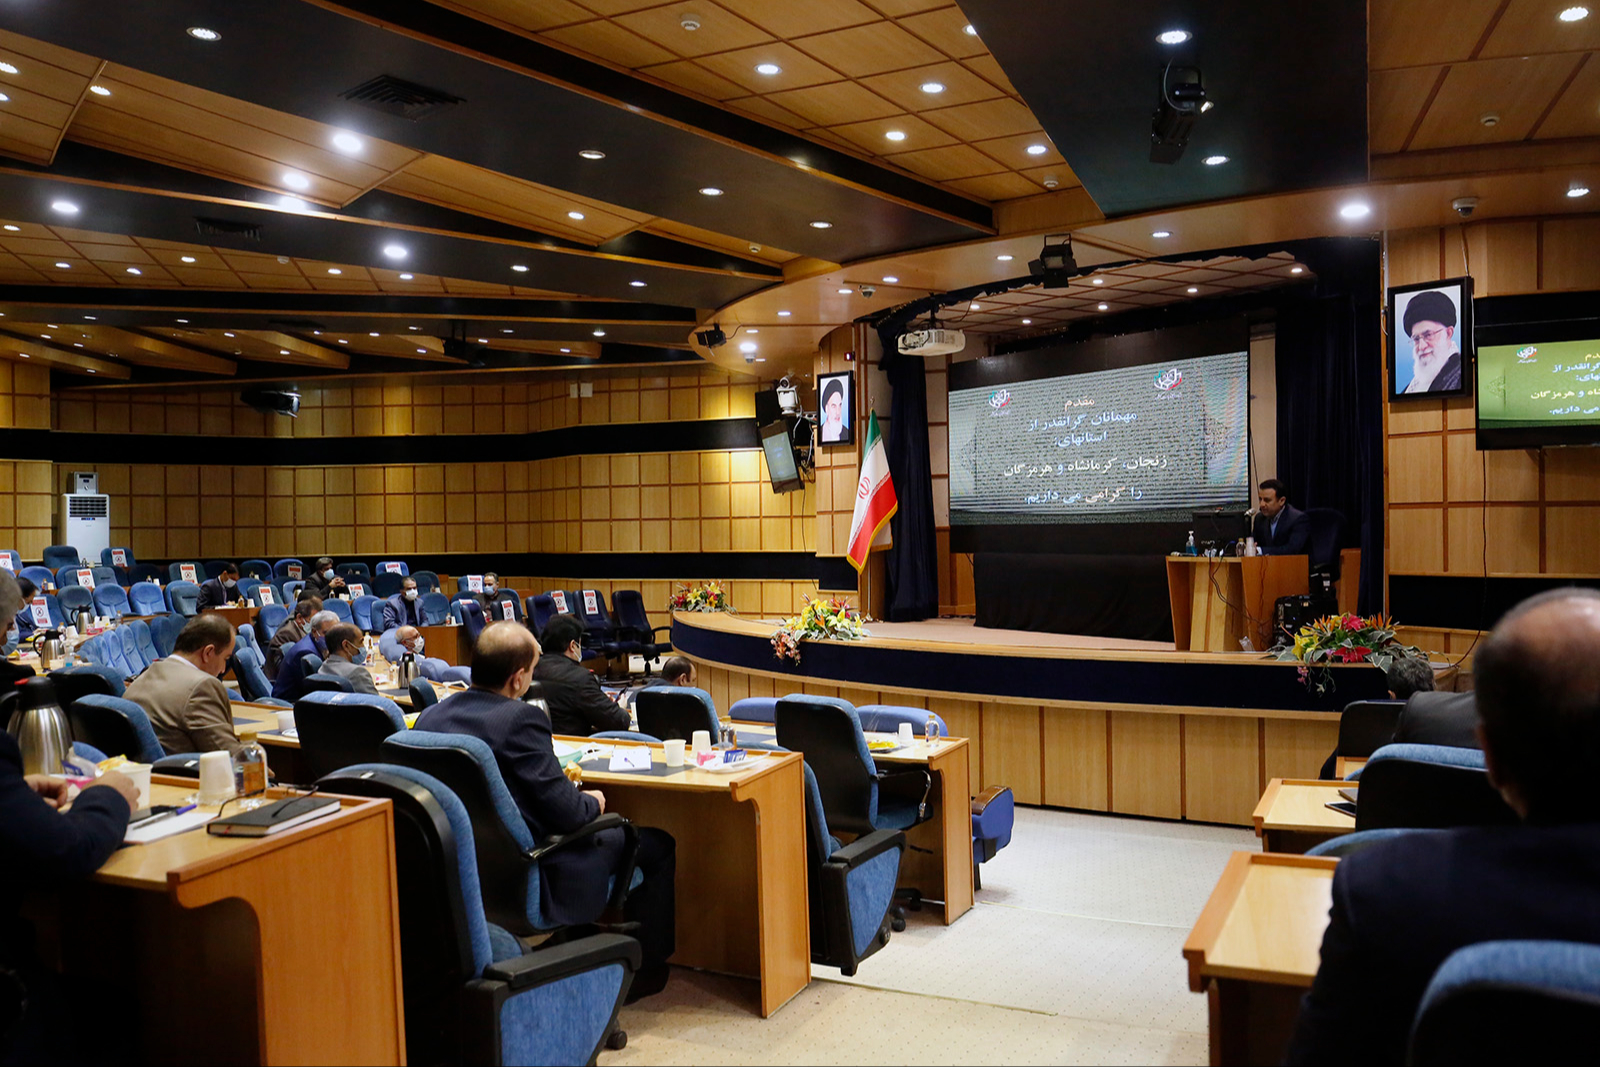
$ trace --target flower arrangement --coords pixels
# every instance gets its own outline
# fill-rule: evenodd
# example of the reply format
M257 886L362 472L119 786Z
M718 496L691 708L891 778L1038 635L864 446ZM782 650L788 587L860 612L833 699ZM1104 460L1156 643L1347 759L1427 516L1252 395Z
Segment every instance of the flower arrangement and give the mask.
M1281 661L1299 661L1302 665L1299 669L1300 680L1314 695L1321 695L1335 688L1330 665L1369 663L1383 670L1402 657L1426 658L1421 649L1401 643L1396 636L1394 623L1380 614L1365 618L1347 614L1342 616L1327 616L1301 628L1290 645L1282 646L1277 658Z
M800 661L799 641L807 639L818 640L859 640L870 635L864 626L864 615L843 599L813 599L807 596L805 606L800 614L784 621L771 637L775 655L780 660L788 659L796 663Z
M720 581L712 581L691 585L685 584L669 599L667 607L668 612L682 611L701 612L734 612L729 595Z

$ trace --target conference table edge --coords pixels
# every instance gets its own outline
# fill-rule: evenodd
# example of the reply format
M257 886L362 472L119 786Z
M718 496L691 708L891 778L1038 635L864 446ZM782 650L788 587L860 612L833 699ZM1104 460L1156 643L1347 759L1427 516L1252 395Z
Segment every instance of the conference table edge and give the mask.
M1230 979L1309 989L1313 975L1290 975L1257 967L1218 963L1207 958L1239 901L1240 894L1253 867L1263 865L1311 868L1333 871L1340 861L1335 857L1313 857L1291 854L1252 852L1240 850L1232 853L1224 870L1184 943L1182 955L1188 965L1189 988L1192 992L1205 993L1210 979Z

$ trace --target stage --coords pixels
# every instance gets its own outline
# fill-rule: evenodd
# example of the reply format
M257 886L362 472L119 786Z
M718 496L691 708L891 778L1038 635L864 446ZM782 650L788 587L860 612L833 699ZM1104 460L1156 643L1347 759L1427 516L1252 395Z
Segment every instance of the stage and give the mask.
M856 703L908 704L939 712L953 733L973 742L973 792L991 785L1010 785L1020 803L1245 825L1269 778L1314 776L1337 739L1337 711L1349 701L1385 697L1383 674L1371 666L1337 667L1334 692L1314 698L1299 680L1297 666L1257 653L1177 652L1170 643L987 629L959 619L868 626L873 636L860 642L802 642L800 664L776 659L769 638L778 621L715 613L675 613L672 626L673 648L697 662L701 683L722 710L743 696L779 696L791 692L838 696Z

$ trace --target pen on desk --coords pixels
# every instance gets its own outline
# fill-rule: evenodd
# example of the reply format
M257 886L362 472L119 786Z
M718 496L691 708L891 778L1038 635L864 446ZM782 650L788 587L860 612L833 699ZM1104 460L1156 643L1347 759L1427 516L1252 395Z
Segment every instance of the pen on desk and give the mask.
M155 813L144 819L132 825L138 828L142 828L159 821L174 817L176 813L172 811L163 811Z
M185 814L196 809L197 804L191 803L175 809L170 813L175 816Z

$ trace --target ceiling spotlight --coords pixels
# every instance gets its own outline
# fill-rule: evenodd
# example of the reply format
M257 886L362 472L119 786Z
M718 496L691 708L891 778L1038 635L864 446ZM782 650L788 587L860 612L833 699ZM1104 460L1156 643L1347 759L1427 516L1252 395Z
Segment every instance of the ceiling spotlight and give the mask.
M529 270L528 266L520 264L515 264L510 268L516 272L523 273Z
M141 275L142 271L136 267L126 267L126 272L132 275Z
M330 140L334 148L346 154L357 154L363 149L362 139L348 132L341 131L335 133Z
M770 63L762 63L755 67L756 72L765 76L774 76L781 73L781 67L776 64Z
M1186 292L1190 294L1196 294L1199 292L1198 287L1192 286L1186 288Z
M809 223L810 227L821 230L831 228L833 223L823 220L816 220Z
M1171 165L1178 162L1187 146L1193 126L1200 116L1206 97L1201 72L1197 67L1168 66L1159 73L1157 100L1151 121L1149 160L1154 163Z
M310 180L304 175L295 171L287 171L282 176L282 184L290 188L298 190L304 190L310 188Z
M901 142L905 140L907 135L904 131L896 129L886 131L884 135L887 140L894 142Z
M19 73L18 68L9 62L0 62L0 72L7 74L14 75Z
M190 36L202 41L211 42L219 41L222 35L217 31L204 27L195 26L187 28L187 32Z
M575 221L582 221L586 217L584 213L575 210L567 212L567 217Z
M19 232L21 228L13 224L4 224L4 230L11 232Z
M713 197L724 195L724 190L718 187L712 186L701 187L698 191L703 195Z
M348 344L348 340L341 338L337 340L337 343L342 344Z
M1290 268L1290 273L1297 275L1303 273L1304 268L1300 266L1294 266Z
M602 328L597 328L592 331L593 336L598 337L602 337L606 336L606 331Z
M1579 181L1574 181L1570 184L1566 194L1568 198L1579 198L1588 195L1590 190L1586 183Z
M68 262L62 261L54 262L54 266L59 269L70 269L72 265Z
M65 215L77 215L80 210L77 204L64 200L57 200L52 202L51 206L52 210Z
M1585 18L1589 15L1589 9L1582 6L1573 6L1561 11L1558 16L1559 20L1565 22L1574 22L1579 21Z
M1032 325L1032 318L1023 318L1020 322L1024 325Z
M1012 261L1015 258L1010 254L1001 254L996 257L997 261L1004 262Z
M186 255L181 257L181 262L187 264L192 264L196 262L196 257Z
M333 267L327 269L327 274L336 276L342 274L342 269Z
M964 33L969 36L977 36L977 32L973 25L969 23L964 26Z
M408 254L406 248L397 244L390 244L383 247L383 252L386 257L397 260L405 258Z
M489 338L478 338L477 343L481 345L485 345L489 344Z
M746 331L748 334L755 335L760 333L760 330L757 328L747 328Z
M97 374L97 370L94 368L87 368L87 373L92 374Z
M88 90L94 94L99 96L106 97L112 95L109 89L100 85L91 85Z
M792 314L792 312L788 310L781 310L776 313L780 317L790 317Z
M1097 310L1102 311L1108 311L1109 305L1105 303L1099 303L1097 306Z
M579 152L580 157L586 160L595 161L606 158L606 153L596 149L586 149Z
M403 273L399 274L399 280L406 281L414 280L414 275L410 273Z
M629 282L630 287L639 288L646 287L647 283L642 280L633 280Z
M426 354L427 349L423 348L419 348L415 350L419 354Z
M1218 166L1226 163L1230 160L1228 156L1219 154L1205 157L1203 163L1208 166Z
M748 354L753 353L758 350L758 345L754 342L746 341L739 345L740 352Z
M1339 215L1343 218L1349 220L1364 218L1372 212L1369 204L1358 202L1353 202L1342 206L1339 210Z
M1151 232L1151 237L1157 239L1163 239L1171 237L1171 231L1160 229Z
M890 275L882 277L882 281L886 284L897 284L900 280L897 276Z
M288 355L290 354L289 350L285 349L280 349L279 352L280 355Z
M0 103L9 102L11 98L6 94L0 91Z
M190 320L183 318L179 318L174 321L180 324L188 324Z
M921 91L927 94L934 95L944 92L946 87L943 83L936 81L930 81L922 83L920 87Z
M84 319L90 321L96 321L98 316L89 315L83 315Z
M1174 29L1159 33L1157 40L1162 44L1171 46L1181 44L1191 39L1192 35L1188 30Z
M232 332L224 332L224 337L232 338L237 335Z
M571 353L571 349L567 347L563 347L558 350L563 354Z
M1215 106L1214 102L1208 99L1200 105L1200 112L1203 114L1208 112Z
M968 308L969 311L976 311L981 310L980 304L975 303L969 303Z
M413 331L419 331L420 327L413 325L408 326L408 330Z
M727 336L718 323L705 330L696 331L695 336L697 343L704 347L714 349L726 343Z
M1070 234L1052 234L1045 237L1039 258L1029 262L1029 272L1043 288L1066 288L1077 272L1077 266L1072 248L1072 240Z
M1045 154L1048 150L1047 146L1043 144L1032 144L1027 146L1025 150L1027 154L1036 156Z
M369 337L376 337L380 336L379 332L369 332Z
M1091 284L1096 285L1104 285L1104 279L1099 277L1091 278Z
M514 331L510 328L503 328L502 331L503 334L512 334Z
M837 289L837 293L840 295L850 295L854 291L850 288L842 287Z

